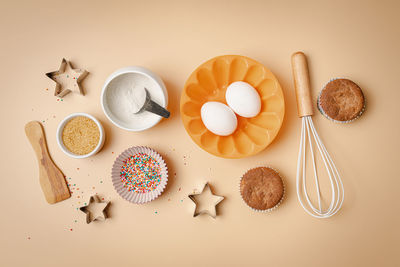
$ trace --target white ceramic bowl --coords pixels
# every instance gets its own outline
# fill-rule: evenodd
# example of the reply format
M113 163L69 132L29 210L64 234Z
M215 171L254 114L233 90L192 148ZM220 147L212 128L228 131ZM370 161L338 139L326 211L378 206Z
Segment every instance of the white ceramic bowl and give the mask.
M148 78L154 85L155 90L159 98L154 100L151 94L152 99L160 105L165 108L167 108L168 102L168 94L165 86L162 80L158 75L147 69L142 67L136 66L131 66L120 69L111 74L107 79L103 87L101 97L101 105L106 116L112 123L120 128L130 131L142 131L150 128L158 124L162 117L154 114L148 114L144 123L138 124L133 123L123 119L113 112L110 107L108 101L107 95L109 91L113 90L117 83L123 79L130 79L134 79L132 74L136 74L143 75ZM132 116L141 116L140 114Z
M73 113L64 118L61 122L58 127L56 136L57 142L62 151L69 156L73 158L81 159L82 158L86 158L96 154L96 153L100 151L103 146L105 139L105 133L103 127L99 121L94 117L86 113ZM88 118L95 122L98 127L100 134L99 142L95 148L94 150L87 154L83 155L78 155L73 153L66 148L62 140L62 133L65 126L67 122L73 118L79 116L83 116Z

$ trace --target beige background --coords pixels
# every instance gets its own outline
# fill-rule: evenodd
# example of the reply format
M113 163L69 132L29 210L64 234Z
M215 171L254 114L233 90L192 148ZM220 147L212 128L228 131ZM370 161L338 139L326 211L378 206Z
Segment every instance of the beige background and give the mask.
M2 212L0 223L1 247L0 266L89 266L93 265L124 266L340 266L399 266L400 230L398 157L400 128L399 121L399 87L400 5L397 1L188 1L47 1L0 1L0 71L2 79L0 103L1 135L1 169L0 196ZM208 154L195 145L185 131L179 117L179 99L185 80L196 67L207 59L224 54L242 54L258 60L276 74L283 88L287 107L284 124L277 138L265 151L251 158L236 160L221 159ZM297 114L289 57L296 49L308 53L314 97L329 78L345 76L352 79L363 88L368 104L365 114L351 125L336 125L316 113L313 120L343 176L346 193L344 207L334 218L319 221L306 214L299 205L295 193L295 175L300 124ZM116 69L130 65L141 65L151 69L163 78L170 94L171 118L145 132L133 133L116 128L107 120L100 107L100 92L106 77ZM142 206L131 204L120 198L114 190L109 175L113 161L118 153L133 145L146 145L154 148L165 157L170 169L170 181L167 189L158 200ZM55 131L60 119L73 112L87 112L99 118L106 128L107 138L103 151L90 159L76 160L64 155L56 144ZM46 204L39 185L37 162L22 128L30 120L43 121L51 154L74 188L72 198L54 205ZM263 164L271 165L281 172L287 186L287 197L280 208L269 214L255 213L243 204L238 192L239 177L249 168ZM85 68L91 73L84 82L86 96L68 95L62 103L53 96L54 83L43 74L57 69L63 56L79 67ZM207 180L213 184L215 193L227 197L219 206L220 216L215 220L205 216L192 218L193 205L186 195ZM112 200L111 217L107 222L86 225L83 213L77 210L94 192Z

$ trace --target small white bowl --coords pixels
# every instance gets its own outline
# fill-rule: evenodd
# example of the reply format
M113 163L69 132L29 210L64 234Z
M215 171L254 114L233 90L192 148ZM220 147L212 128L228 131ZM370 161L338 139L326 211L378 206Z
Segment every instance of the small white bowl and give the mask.
M165 85L162 80L158 75L151 71L145 68L137 66L132 66L119 69L110 75L107 79L103 87L101 97L101 105L105 114L110 121L116 126L125 130L132 131L142 131L150 128L154 126L159 123L162 117L151 113L146 115L145 122L136 124L132 122L128 122L112 112L112 111L107 100L107 94L108 90L113 90L114 86L120 82L124 79L132 79L132 83L134 75L130 74L138 74L143 75L150 79L154 84L156 89L155 90L158 95L158 99L154 99L161 107L167 108L168 102L168 94ZM143 113L142 114L132 115L139 120Z
M96 153L100 151L103 146L105 139L105 133L103 127L99 121L94 117L93 116L86 113L73 113L64 118L61 122L58 127L56 136L57 142L62 151L70 157L80 159L89 157L96 154ZM98 127L100 134L99 142L95 148L94 150L87 154L83 155L78 155L73 153L66 148L62 140L62 136L63 130L67 122L73 118L79 116L83 116L88 118L95 122Z

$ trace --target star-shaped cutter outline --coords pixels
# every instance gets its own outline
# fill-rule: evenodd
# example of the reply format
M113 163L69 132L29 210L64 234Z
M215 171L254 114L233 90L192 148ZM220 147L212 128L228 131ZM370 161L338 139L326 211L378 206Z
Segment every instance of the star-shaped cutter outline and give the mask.
M71 92L73 90L62 88L61 84L54 78L54 77L64 73L67 67L67 66L71 69L76 73L79 75L76 79L76 84L78 88L81 95L84 95L84 92L80 84L83 79L90 73L83 69L74 69L72 66L71 62L66 60L67 59L63 58L58 71L55 71L47 73L45 75L56 83L55 91L54 95L57 97L62 98Z
M86 220L87 224L97 220L100 221L104 221L106 220L108 216L107 215L106 210L109 206L110 205L110 201L102 201L95 195L90 197L89 203L85 206L80 207L80 210L86 214ZM106 203L106 204L102 211L102 216L99 216L95 217L91 216L91 212L89 211L88 207L94 203Z
M189 199L190 199L194 202L195 206L193 217L195 217L201 214L206 214L210 216L215 219L216 219L217 214L216 207L219 203L225 199L225 197L217 195L214 194L210 185L209 182L206 182L203 187L200 193L196 193L190 194L188 195ZM214 204L213 212L210 212L210 210L202 210L198 211L197 208L197 201L195 200L195 196L203 194L204 190L208 187L212 196L215 196L219 198Z

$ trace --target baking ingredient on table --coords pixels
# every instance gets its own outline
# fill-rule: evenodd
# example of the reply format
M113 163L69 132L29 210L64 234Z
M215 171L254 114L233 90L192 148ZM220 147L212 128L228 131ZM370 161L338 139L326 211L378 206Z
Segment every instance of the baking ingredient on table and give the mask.
M275 75L271 71L261 64L253 59L244 56L236 55L224 55L210 59L198 66L187 79L181 94L180 103L180 116L184 126L191 139L201 148L209 153L222 158L245 158L257 154L266 148L274 139L277 135L281 127L284 120L285 108L285 102L283 92L280 84ZM228 136L218 137L207 129L201 118L201 108L204 103L211 101L219 102L226 104L226 93L228 85L238 81L244 81L256 87L258 94L262 101L260 113L256 117L250 118L246 118L236 114L237 120L237 128L234 133Z
M120 175L123 185L128 191L132 191L138 193L146 193L152 191L156 189L160 183L161 179L161 169L159 163L152 157L144 153L139 153L129 157L124 161L120 171Z
M267 167L259 167L248 170L241 179L240 184L240 193L243 199L248 206L257 211L270 211L279 206L279 205L283 199L284 193L284 185L282 180L278 172L271 168Z
M261 100L259 95L255 88L249 84L245 82L241 81L236 81L238 82L231 83L227 88L225 96L228 106L237 114L243 117L249 118L254 117L258 115L261 109Z
M202 121L207 129L213 133L217 135L223 136L227 136L231 134L236 130L237 126L237 119L235 114L230 107L222 103L218 102L207 102L201 106L201 117Z
M320 93L318 100L318 107L321 113L327 118L336 122L340 122L345 123L350 122L360 117L364 110L365 106L365 100L364 95L361 89L357 84L352 81L348 79L334 79L327 83Z
M200 193L194 193L187 196L193 201L195 205L195 209L193 214L193 218L201 214L206 214L214 218L215 219L217 215L216 205L217 206L223 199L224 201L224 197L222 196L215 195L212 191L210 186L208 182L207 182L202 189Z
M100 132L98 127L94 121L87 117L83 116L77 116L69 120L65 125L62 132L62 140L65 147L71 152L78 155L85 155L89 153L94 150L99 143L100 137Z
M146 88L152 100L160 105L164 103L164 95L158 84L153 80L141 73L125 73L116 77L108 84L105 96L106 100L105 101L106 105L114 119L127 128L145 128L156 123L155 121L159 120L159 116L150 112L140 112L136 114L143 105L142 101L145 100L145 93L142 88Z
M332 159L317 132L312 120L313 111L310 82L306 56L301 52L297 52L292 55L292 67L294 79L298 111L298 115L302 120L302 125L299 150L297 168L296 183L298 200L305 211L312 216L318 218L329 218L338 212L343 204L344 196L344 190L340 175ZM324 165L330 184L330 191L331 200L328 208L324 209L321 200L326 200L329 198L321 197L320 188L319 174L322 174L317 169L314 151L314 147L317 147ZM307 177L307 155L310 154L312 162L314 177L315 191L317 193L318 207L311 201L308 190ZM306 152L307 143L309 146L309 151Z
M160 196L164 190L168 182L168 168L162 156L154 150L148 147L140 146L134 146L125 150L116 158L112 167L111 174L112 182L115 189L120 196L131 203L140 204L149 202Z
M49 154L46 140L44 132L42 125L36 121L32 121L27 123L25 127L25 132L36 154L39 166L39 180L44 194L47 202L51 204L67 199L71 196L70 192L67 185L63 174L55 164L52 160Z

